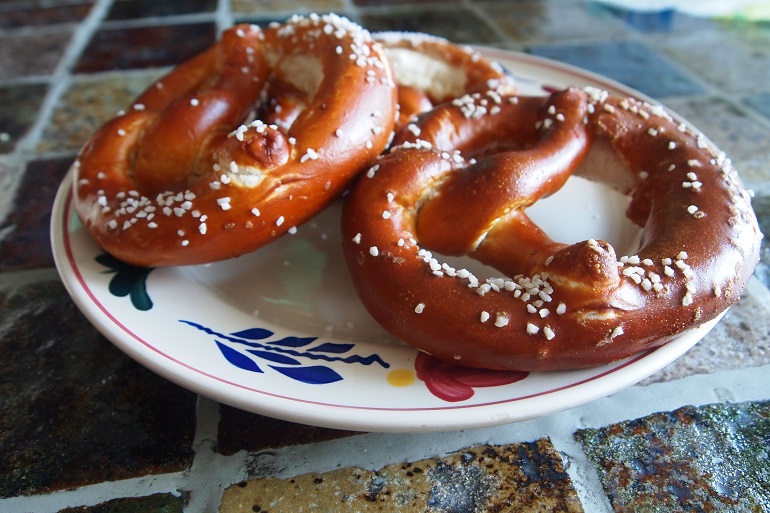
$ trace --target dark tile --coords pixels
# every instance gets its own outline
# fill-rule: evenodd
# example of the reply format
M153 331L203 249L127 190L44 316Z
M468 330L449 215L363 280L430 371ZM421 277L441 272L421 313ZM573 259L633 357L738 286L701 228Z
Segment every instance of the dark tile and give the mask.
M197 396L159 377L127 357L100 335L77 309L59 281L45 281L24 286L12 292L0 292L0 372L0 455L0 496L5 497L40 493L108 481L185 470L191 465Z
M63 509L58 513L182 513L187 500L186 495L175 496L167 494L156 494L144 497L115 499L104 503L93 506L74 507Z
M765 94L761 94L753 96L750 96L744 99L744 103L759 112L764 116L770 120L770 93Z
M693 81L650 48L640 43L629 41L576 44L533 45L528 48L533 54L563 62L606 76L633 88L654 98L661 98L669 96L700 94L703 90L701 86Z
M36 121L38 112L48 89L45 84L26 84L20 85L0 87L0 105L4 106L0 112L0 153L8 153L14 150L18 140L22 138Z
M748 402L737 404L718 404L695 407L689 406L670 412L653 414L649 416L596 429L580 430L576 435L596 469L614 509L619 512L696 511L720 511L743 512L767 511L770 506L770 460L767 456L767 448L770 441L770 402Z
M345 15L344 11L347 7L347 3L343 0L302 0L291 2L291 9L287 9L287 3L283 0L231 0L231 10L235 13L250 15L256 15L276 21L276 13L281 13L281 19L285 18L291 13L316 13L335 12L339 14Z
M419 9L401 10L393 9L376 13L370 12L361 14L361 24L371 31L404 31L423 32L446 38L452 42L464 44L477 43L491 43L500 41L486 22L474 13L462 7L458 7L450 10L442 9Z
M57 5L47 5L43 4L14 6L0 6L0 29L9 29L23 27L42 26L65 23L75 23L83 20L91 10L93 2L69 2Z
M51 209L56 192L70 164L72 159L54 159L30 162L14 192L9 211L0 224L0 233L4 234L0 240L0 271L20 270L50 267L54 265L52 253L50 248L49 229Z
M374 471L351 467L320 473L305 474L289 479L262 478L236 484L225 491L219 511L223 513L262 512L278 513L304 511L310 496L313 502L313 511L388 512L398 513L415 512L548 512L579 513L583 509L572 482L564 470L561 458L548 439L533 442L494 446L477 446L439 458L392 464Z
M51 75L60 61L69 43L72 33L70 29L61 28L57 30L12 32L0 36L0 75L3 79ZM34 56L34 58L19 58L19 56Z
M625 32L622 26L602 5L585 2L565 2L561 0L529 1L483 4L483 8L487 13L507 35L518 42L553 42L567 40L607 38L609 39L621 37Z
M645 10L633 10L620 7L607 7L608 11L621 20L630 28L641 33L652 34L660 34L709 29L715 27L718 22L711 18L705 17L695 17L684 14L680 11L675 9Z
M650 42L658 51L668 56L679 65L705 81L727 93L750 94L758 94L770 91L768 80L768 69L770 69L770 24L757 25L731 25L723 30L701 31L663 38L658 38Z
M62 95L50 118L45 125L36 149L38 154L59 153L75 153L99 126L130 105L149 84L159 77L161 73L156 70L144 70L123 73L119 75L114 74L100 75L81 75L75 78L70 86Z
M220 405L220 420L218 430L218 441L216 450L221 454L231 455L241 450L252 452L273 448L312 443L351 436L357 433L348 431L302 425L251 413L224 405Z
M755 275L766 287L770 288L770 239L770 209L770 195L758 195L752 201L752 205L758 219L762 233L766 235L761 244L760 262L756 271Z
M169 66L178 64L211 46L216 40L216 27L214 23L197 23L182 25L163 25L144 27L122 28L103 28L96 33L84 51L74 70L77 74L112 70Z
M209 13L215 11L217 7L217 0L187 0L183 2L159 2L155 0L116 0L112 5L106 17L108 21L133 19L149 17L156 17L202 13Z

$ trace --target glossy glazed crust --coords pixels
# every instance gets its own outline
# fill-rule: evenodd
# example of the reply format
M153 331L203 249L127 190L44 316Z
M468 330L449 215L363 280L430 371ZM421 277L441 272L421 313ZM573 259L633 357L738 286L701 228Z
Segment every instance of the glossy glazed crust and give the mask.
M398 134L394 148L357 182L345 205L342 224L345 256L359 294L371 315L395 336L440 359L474 367L515 370L544 371L580 368L609 363L661 345L676 335L712 319L738 300L757 262L761 237L749 198L729 160L702 136L675 120L660 107L628 98L611 97L602 91L572 89L544 98L517 98L490 93L441 106L418 120L419 138L405 129ZM608 242L590 239L570 246L552 240L526 217L524 208L561 186L571 173L604 182L631 197L627 217L644 228L641 244L633 255L619 255ZM504 275L488 279L448 265L430 251L456 255L467 254L497 268ZM481 113L477 108L483 100L498 107ZM495 133L495 144L489 145L489 135Z
M311 218L344 190L358 172L372 163L391 139L396 106L396 89L386 58L368 32L342 17L297 15L283 24L275 24L263 30L253 25L239 25L224 32L218 45L178 67L151 87L126 111L101 127L83 148L74 165L75 207L85 226L103 250L128 263L144 266L200 264L230 258L255 250ZM274 82L292 84L302 104L289 121L281 126L250 117L270 102L266 92Z

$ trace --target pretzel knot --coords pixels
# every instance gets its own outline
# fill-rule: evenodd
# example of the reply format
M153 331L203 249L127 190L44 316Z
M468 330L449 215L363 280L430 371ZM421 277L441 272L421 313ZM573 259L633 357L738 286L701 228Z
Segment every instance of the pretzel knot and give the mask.
M737 301L758 260L761 235L747 194L729 160L700 134L677 122L663 108L630 98L615 97L595 89L570 89L545 97L502 96L494 91L467 96L433 109L397 134L392 150L360 178L346 201L343 214L344 254L359 295L372 316L397 337L441 359L474 367L535 371L570 369L609 363L664 344L674 336L714 318ZM570 245L554 241L526 215L526 208L561 188L572 174L602 182L631 198L625 215L644 230L636 253L620 256L608 241L590 239ZM447 256L467 255L498 270L503 276L483 277L441 261Z
M288 22L263 28L242 24L225 31L217 44L171 71L150 87L128 109L103 125L86 143L73 166L75 208L87 230L104 250L129 263L147 266L198 264L229 258L257 249L306 221L341 193L359 171L369 166L390 141L395 116L396 91L389 64L369 33L343 17L310 15L292 17Z

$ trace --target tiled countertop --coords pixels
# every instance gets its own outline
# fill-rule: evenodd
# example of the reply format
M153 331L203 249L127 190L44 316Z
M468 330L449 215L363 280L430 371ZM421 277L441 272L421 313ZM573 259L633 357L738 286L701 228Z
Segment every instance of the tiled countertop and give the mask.
M616 79L667 104L701 129L731 156L746 185L755 191L754 206L765 233L770 225L770 22L697 18L675 12L632 12L596 3L564 0L467 2L323 0L289 3L252 0L199 0L173 3L144 0L67 1L1 0L0 5L0 403L0 512L132 512L425 511L448 512L535 511L770 511L770 253L763 245L762 260L743 298L701 342L676 362L622 392L569 410L518 423L459 432L408 434L357 433L295 424L237 410L180 388L147 370L116 349L91 326L69 298L53 266L48 231L53 195L79 147L96 126L120 109L162 71L212 44L220 30L238 20L264 24L295 12L338 12L372 30L417 30L445 36L457 42L499 47L564 61Z

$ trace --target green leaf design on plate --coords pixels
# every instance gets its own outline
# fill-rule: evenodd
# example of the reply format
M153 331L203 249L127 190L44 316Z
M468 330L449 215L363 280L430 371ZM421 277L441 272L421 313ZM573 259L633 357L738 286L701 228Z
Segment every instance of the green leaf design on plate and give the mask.
M133 306L138 310L143 311L148 311L153 307L153 303L147 292L146 281L149 274L155 268L141 267L132 265L121 261L112 256L105 253L94 258L98 263L110 269L105 273L114 273L108 287L109 292L116 297L129 297Z

